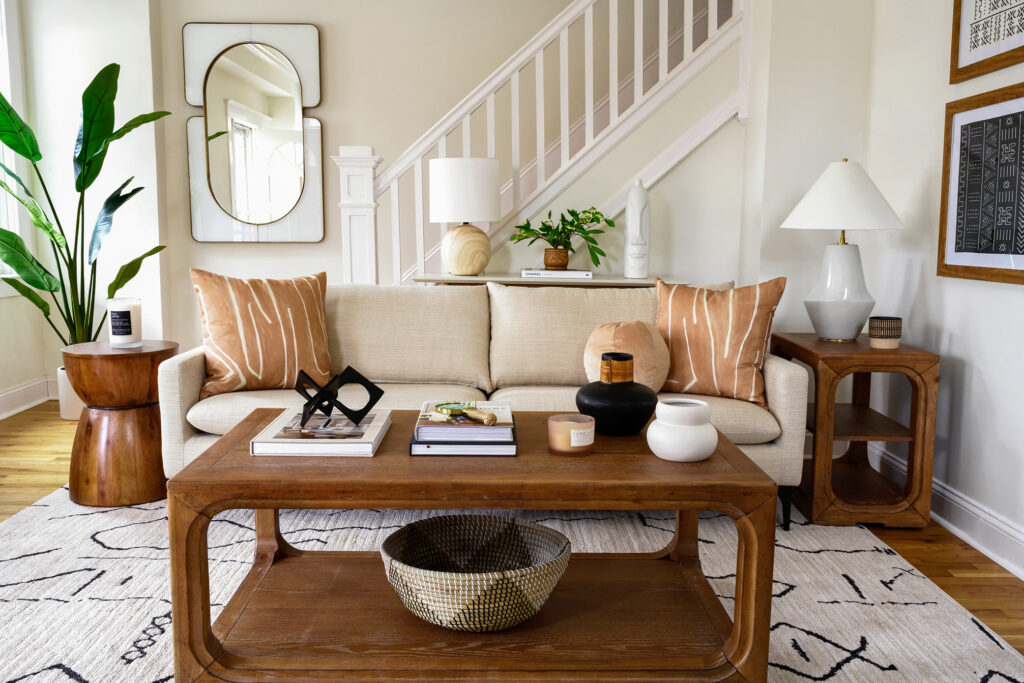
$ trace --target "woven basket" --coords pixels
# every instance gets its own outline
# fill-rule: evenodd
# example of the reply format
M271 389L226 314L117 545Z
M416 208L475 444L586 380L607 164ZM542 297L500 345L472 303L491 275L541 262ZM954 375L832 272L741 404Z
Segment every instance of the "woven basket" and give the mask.
M546 602L565 571L571 554L571 544L563 534L541 525L505 517L484 515L449 515L425 519L409 524L390 535L380 548L388 579L403 604L416 615L433 624L460 631L489 632L511 628L534 616Z

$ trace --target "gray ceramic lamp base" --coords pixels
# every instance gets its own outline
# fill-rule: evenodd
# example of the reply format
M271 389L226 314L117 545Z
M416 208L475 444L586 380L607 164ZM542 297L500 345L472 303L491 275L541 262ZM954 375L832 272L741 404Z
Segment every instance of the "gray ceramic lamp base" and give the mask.
M858 245L844 244L826 246L818 282L803 302L819 339L834 341L854 341L863 329L875 304L866 287Z

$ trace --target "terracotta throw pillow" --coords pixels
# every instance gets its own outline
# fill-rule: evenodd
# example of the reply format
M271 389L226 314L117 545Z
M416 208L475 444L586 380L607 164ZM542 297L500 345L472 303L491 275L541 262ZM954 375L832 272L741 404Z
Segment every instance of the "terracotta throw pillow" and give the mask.
M322 384L331 378L325 310L326 273L285 280L232 278L192 268L190 272L201 313L206 360L207 378L201 390L200 399L232 391L266 389L293 388L299 370L303 370L314 380Z
M763 378L761 373L775 311L785 288L786 279L780 277L757 285L720 291L657 282L658 300L657 328L669 346L671 363L664 391L729 397L749 401L765 407Z
M623 352L632 354L634 359L634 381L647 386L656 392L660 391L665 382L669 368L669 352L668 347L655 326L645 321L636 321L606 323L597 327L588 339L584 355L584 367L589 382L599 381L600 375L601 355L606 352Z

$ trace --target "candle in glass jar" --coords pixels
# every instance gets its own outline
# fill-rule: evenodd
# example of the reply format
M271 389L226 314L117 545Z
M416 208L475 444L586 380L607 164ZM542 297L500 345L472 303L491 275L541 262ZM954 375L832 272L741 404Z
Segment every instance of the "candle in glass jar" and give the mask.
M107 300L107 306L109 325L109 340L111 348L133 348L142 346L141 321L141 300L136 298L116 298Z
M592 451L595 437L595 421L593 417L579 414L558 414L550 417L548 421L549 451L555 454L587 454Z

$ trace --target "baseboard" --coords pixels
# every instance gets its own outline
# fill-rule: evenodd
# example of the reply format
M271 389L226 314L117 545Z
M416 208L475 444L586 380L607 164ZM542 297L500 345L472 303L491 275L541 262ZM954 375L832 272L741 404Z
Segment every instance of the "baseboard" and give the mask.
M931 518L941 526L968 543L1019 578L1024 579L1024 529L1003 516L938 479L933 477ZM892 453L876 443L870 443L868 455L877 460L881 472L892 476L901 483L906 477L906 464L904 459Z
M0 392L0 419L6 418L51 399L48 390L48 378L42 377L36 380Z

